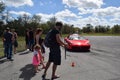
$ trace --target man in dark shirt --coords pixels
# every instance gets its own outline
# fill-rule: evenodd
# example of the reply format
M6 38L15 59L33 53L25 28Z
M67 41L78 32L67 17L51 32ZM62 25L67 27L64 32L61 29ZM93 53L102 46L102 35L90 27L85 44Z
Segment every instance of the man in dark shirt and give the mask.
M6 31L3 36L4 42L5 52L7 59L11 60L12 61L13 61L12 56L12 46L13 38L13 34L11 33L9 28L7 28Z
M45 70L43 76L42 74L42 78L46 79L45 78L46 74L49 67L52 62L53 62L52 75L52 79L51 77L52 80L58 78L60 78L55 74L56 72L57 66L61 64L61 53L60 46L66 46L67 48L67 44L63 43L61 39L60 33L59 30L60 32L63 25L61 22L56 22L55 28L53 30L52 28L51 34L52 36L51 37L53 46L52 44L51 47L48 49L50 49L49 58L48 62L47 62Z

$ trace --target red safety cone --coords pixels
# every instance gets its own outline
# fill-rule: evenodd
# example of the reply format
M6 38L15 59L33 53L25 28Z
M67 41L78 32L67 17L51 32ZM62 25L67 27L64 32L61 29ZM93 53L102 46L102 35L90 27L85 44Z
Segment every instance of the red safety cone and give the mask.
M72 61L71 66L74 67L75 65L74 61L73 63Z

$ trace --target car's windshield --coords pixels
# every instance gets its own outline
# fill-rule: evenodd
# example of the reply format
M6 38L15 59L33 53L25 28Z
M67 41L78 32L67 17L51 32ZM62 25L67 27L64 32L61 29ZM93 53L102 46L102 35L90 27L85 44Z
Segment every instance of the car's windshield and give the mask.
M70 38L68 39L73 40L84 40L85 38L81 36L77 35L76 36L72 35L68 37Z

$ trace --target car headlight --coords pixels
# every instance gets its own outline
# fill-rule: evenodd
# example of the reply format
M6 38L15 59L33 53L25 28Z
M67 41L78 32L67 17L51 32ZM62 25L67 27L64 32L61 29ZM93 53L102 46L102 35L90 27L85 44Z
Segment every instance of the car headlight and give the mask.
M78 45L81 45L81 43L78 43Z
M86 44L89 44L91 42L87 41L86 40Z

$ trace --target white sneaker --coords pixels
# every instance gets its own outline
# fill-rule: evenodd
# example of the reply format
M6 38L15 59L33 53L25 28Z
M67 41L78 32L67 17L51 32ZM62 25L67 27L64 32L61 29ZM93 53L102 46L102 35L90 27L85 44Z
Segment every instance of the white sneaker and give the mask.
M30 51L28 48L26 51Z

